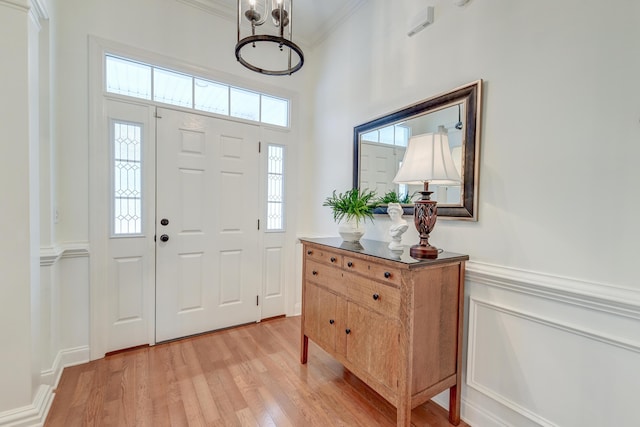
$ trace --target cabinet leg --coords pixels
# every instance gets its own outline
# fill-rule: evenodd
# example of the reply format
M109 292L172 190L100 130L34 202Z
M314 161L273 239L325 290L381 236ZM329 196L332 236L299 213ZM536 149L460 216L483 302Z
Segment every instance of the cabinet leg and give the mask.
M308 353L308 337L305 335L303 335L301 341L301 349L300 358L301 364L305 364L307 363Z
M454 385L454 386L450 388L449 407L449 422L455 426L459 425L460 421L460 407L461 393L461 389L458 385Z
M396 422L397 427L411 427L411 407L409 402L404 403L399 405L397 409L397 424Z

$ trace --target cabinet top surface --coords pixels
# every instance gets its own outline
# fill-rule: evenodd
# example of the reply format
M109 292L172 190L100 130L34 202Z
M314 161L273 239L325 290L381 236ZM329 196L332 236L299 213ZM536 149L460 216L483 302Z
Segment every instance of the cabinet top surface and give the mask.
M346 242L339 238L305 238L303 237L298 239L303 242L317 244L346 251L375 257L390 261L398 262L413 266L424 266L428 265L454 261L464 261L469 259L468 255L446 252L440 253L436 259L417 259L410 256L408 246L401 251L393 251L388 248L389 242L362 239L359 243Z

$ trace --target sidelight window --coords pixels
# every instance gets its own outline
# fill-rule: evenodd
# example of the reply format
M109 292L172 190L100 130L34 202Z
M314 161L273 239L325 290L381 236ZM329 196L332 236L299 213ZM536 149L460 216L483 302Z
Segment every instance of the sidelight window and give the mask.
M268 144L267 187L267 231L284 231L284 169L285 151L284 146L272 144Z
M142 193L141 172L142 160L141 155L142 149L142 125L137 123L123 122L114 120L111 127L112 151L112 175L113 197L112 201L113 211L112 224L113 235L119 236L124 235L138 235L142 233Z

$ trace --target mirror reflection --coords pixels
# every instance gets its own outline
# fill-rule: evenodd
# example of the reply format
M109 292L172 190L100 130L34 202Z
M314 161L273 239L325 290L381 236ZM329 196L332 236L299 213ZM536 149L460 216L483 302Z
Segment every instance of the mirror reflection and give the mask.
M380 196L393 191L398 195L400 200L407 200L418 191L422 189L422 185L393 184L393 180L402 162L410 137L444 130L448 134L449 147L458 175L462 177L463 151L464 103L456 103L435 111L363 133L360 137L360 170L359 187L375 190ZM440 207L447 204L456 205L461 205L462 190L461 183L456 184L431 184L430 189L433 193L430 199L438 201Z
M424 100L365 123L354 127L354 154L353 183L354 187L375 190L378 196L391 195L396 196L385 198L382 203L401 201L405 214L413 213L413 201L410 197L422 189L422 185L397 184L393 182L402 162L411 138L426 134L446 132L453 161L460 178L460 182L432 183L428 187L433 193L430 197L438 202L438 217L477 221L477 195L479 160L482 80L478 80L437 96ZM374 212L385 213L385 209Z

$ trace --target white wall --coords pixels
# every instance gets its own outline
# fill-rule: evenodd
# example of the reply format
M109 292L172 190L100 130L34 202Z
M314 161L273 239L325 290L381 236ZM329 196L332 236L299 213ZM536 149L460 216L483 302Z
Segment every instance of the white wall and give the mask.
M467 326L470 337L491 336L498 349L477 348L469 354L475 370L463 392L463 413L477 425L524 424L524 420L548 420L551 425L578 425L554 412L547 401L572 390L569 376L559 383L526 384L533 390L548 390L547 400L538 401L536 393L520 393L507 382L520 370L545 369L517 361L523 350L545 348L556 341L555 331L566 333L569 354L586 356L585 367L602 357L611 377L620 376L608 357L625 366L638 362L640 305L632 261L640 227L632 218L640 206L632 185L640 181L640 170L636 166L640 128L638 106L640 60L634 49L640 34L638 2L616 0L605 5L591 1L540 2L473 0L461 9L446 1L436 2L436 23L412 38L407 38L408 14L423 2L369 0L322 45L307 54L305 67L293 77L273 78L256 75L237 64L233 55L235 24L175 0L50 2L49 44L39 46L41 69L51 67L40 82L40 103L52 105L40 113L40 206L34 201L30 153L33 113L28 90L29 70L27 0L0 1L0 47L3 59L3 95L0 104L4 140L20 143L2 145L0 188L8 201L2 208L3 237L12 244L1 251L0 336L6 348L0 354L0 424L17 418L42 417L47 405L32 365L40 359L42 384L53 384L62 366L86 360L89 349L89 228L88 155L89 151L88 36L92 35L185 62L249 87L285 87L301 94L296 112L300 125L299 233L336 234L336 227L322 201L334 189L343 190L351 186L352 127L379 115L482 77L485 81L478 223L439 221L433 234L433 243L446 249L470 254L467 307L477 307ZM638 394L628 377L621 388L604 376L584 375L593 385L612 392L597 398L615 399L618 393ZM35 273L30 233L36 228L31 209L40 210L41 274ZM576 408L595 406L603 401L581 394L569 402ZM386 239L387 218L381 217L367 237ZM637 421L628 407L618 410L616 421ZM490 364L492 357L515 363L503 371ZM513 393L519 399L514 406L499 397ZM553 369L556 374L570 363L565 357ZM506 380L500 384L487 383L492 373ZM530 347L511 342L522 335ZM491 335L497 323L507 331ZM586 343L575 338L587 335L596 338ZM531 331L532 324L549 326Z
M491 311L469 321L469 333L477 337L491 337L498 348L472 354L476 377L496 375L504 382L498 393L484 393L466 385L464 410L473 425L526 425L524 420L551 425L587 425L590 421L556 413L566 393L586 385L571 383L573 376L557 376L558 385L544 375L544 364L535 366L519 357L532 349L545 356L548 346L557 341L555 324L576 326L575 330L563 329L571 356L586 354L581 367L597 366L595 353L606 364L620 363L630 371L640 364L639 337L630 328L619 329L615 337L636 347L617 361L618 349L611 341L612 326L624 320L639 328L640 288L635 267L640 226L636 219L640 206L636 186L639 181L640 115L636 94L640 93L640 57L635 54L640 33L640 3L624 0L601 3L593 1L545 1L475 0L460 8L449 1L435 1L435 23L409 39L409 14L425 2L370 0L313 53L316 69L314 140L301 169L315 171L308 178L304 233L337 235L330 211L320 205L333 190L343 191L351 186L353 127L378 116L477 79L484 79L484 94L479 191L479 222L438 221L430 241L438 247L470 255L469 271L490 269L489 278L467 280L468 306L477 299L488 300L490 308L504 306L521 317ZM530 393L514 408L494 398L499 395L522 396L507 382L522 370L546 379L531 385ZM585 371L586 383L609 391L611 396L638 395L638 386L626 381L617 389L613 374L597 376ZM625 299L629 305L621 321L618 312L594 308L567 318L572 306L563 291L578 300L594 298L604 308ZM606 413L610 400L583 393L570 399L570 408L597 406ZM365 238L387 239L388 218L378 217ZM632 407L621 408L615 419L627 424L640 422ZM552 372L574 371L569 357L559 357ZM592 331L604 347L594 350L593 341L577 339L583 331ZM520 320L529 322L515 334L494 331L496 324L516 329ZM538 318L550 319L546 327L532 328ZM487 357L512 363L498 369ZM530 288L547 289L550 301L544 292L531 297ZM418 241L414 230L403 239L407 243ZM506 283L506 291L497 292L493 283ZM521 299L517 305L508 299L515 291Z
M446 1L436 2L435 24L409 39L404 15L393 12L413 10L418 1L368 1L313 57L318 66L314 155L306 160L320 171L332 170L310 180L313 196L309 204L308 227L336 233L327 208L317 209L334 188L340 190L350 186L353 126L389 111L480 78L485 81L478 223L438 221L432 241L450 250L470 253L475 260L631 287L640 288L635 276L636 241L640 234L640 224L634 219L640 206L640 198L630 197L640 176L636 162L639 154L640 116L634 94L640 90L640 58L632 54L639 31L637 19L640 6L637 2L617 0L604 7L594 1L534 2L473 0L462 9Z
M0 184L4 201L0 215L7 244L0 252L1 283L0 290L0 337L4 345L0 357L0 425L22 426L38 424L43 421L52 399L52 391L64 367L87 361L90 355L90 255L89 226L91 222L89 184L89 37L93 36L153 54L232 84L260 90L285 90L289 93L302 92L307 80L304 69L291 77L266 77L249 71L237 63L234 56L235 24L233 19L225 19L177 0L97 1L70 2L63 0L0 0L0 52L3 58L0 107L4 141L1 150ZM297 124L309 119L307 99L302 95L297 98L293 114ZM307 139L301 132L296 135L298 145Z
M2 347L0 354L0 377L4 386L0 389L0 415L4 411L31 403L32 394L31 373L32 352L30 307L31 303L31 231L29 222L31 197L30 174L30 140L29 103L30 83L29 55L30 21L26 2L0 2L0 53L3 63L0 85L0 113L3 142L0 146L0 185L2 197L1 226L4 243L0 248L0 340Z

